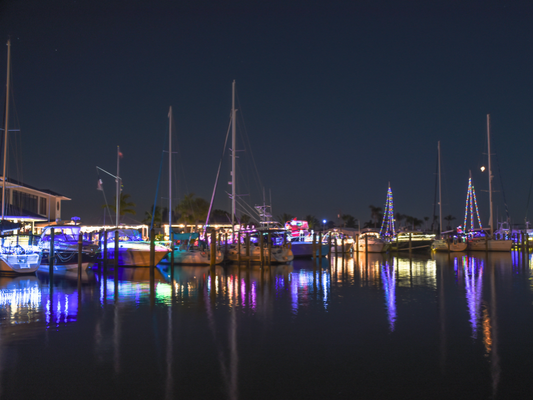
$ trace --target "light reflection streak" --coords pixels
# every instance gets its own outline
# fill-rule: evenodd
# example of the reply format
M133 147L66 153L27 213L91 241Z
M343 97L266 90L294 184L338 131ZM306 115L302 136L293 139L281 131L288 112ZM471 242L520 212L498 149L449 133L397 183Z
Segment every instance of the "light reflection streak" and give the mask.
M486 304L485 304L483 308L483 343L485 347L487 354L490 354L492 347L491 322L489 313Z
M463 256L462 260L464 273L467 303L470 316L470 321L472 329L472 338L476 339L478 330L479 321L481 317L482 283L483 271L483 261L473 257Z
M382 267L381 274L383 285L385 291L385 295L387 311L389 323L390 331L393 332L395 328L396 314L396 303L395 305L396 295L395 291L396 285L396 273L395 269L394 264L385 263Z

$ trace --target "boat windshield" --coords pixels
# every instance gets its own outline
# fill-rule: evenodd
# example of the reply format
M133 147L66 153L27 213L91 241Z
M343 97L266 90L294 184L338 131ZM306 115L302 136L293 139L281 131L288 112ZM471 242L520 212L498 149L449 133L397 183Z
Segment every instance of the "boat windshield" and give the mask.
M77 241L78 239L81 228L80 226L65 226L59 227L49 227L45 228L41 236L41 241L50 241L52 232L52 228L54 232L54 241Z
M142 236L139 230L135 229L120 229L118 230L119 234L119 241L123 242L130 241L143 241ZM110 241L114 241L115 238L115 234L116 230L111 230L107 232L107 240Z

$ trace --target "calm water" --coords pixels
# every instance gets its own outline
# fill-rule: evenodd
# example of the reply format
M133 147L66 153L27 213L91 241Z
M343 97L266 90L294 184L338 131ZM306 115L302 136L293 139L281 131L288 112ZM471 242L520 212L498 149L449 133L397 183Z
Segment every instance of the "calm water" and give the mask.
M364 399L409 398L416 399L533 398L533 286L531 262L518 254L458 254L416 255L412 259L375 255L344 260L296 261L291 265L267 268L219 267L213 272L207 267L175 267L175 281L171 283L168 269L158 269L152 281L148 269L122 269L105 273L96 269L85 272L79 288L76 273L55 273L52 285L46 272L27 277L0 277L0 397L8 399L42 398L141 399Z

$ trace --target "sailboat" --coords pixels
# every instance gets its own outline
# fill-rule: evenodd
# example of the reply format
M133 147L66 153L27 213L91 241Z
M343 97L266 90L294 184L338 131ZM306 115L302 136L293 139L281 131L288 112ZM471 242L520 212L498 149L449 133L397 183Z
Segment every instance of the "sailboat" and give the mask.
M150 243L146 243L143 239L141 234L138 229L121 228L119 224L120 208L120 194L121 180L119 172L120 160L121 154L119 145L117 148L117 174L116 176L97 166L97 170L104 172L114 178L116 183L116 228L105 231L105 236L100 243L100 251L104 254L104 240L106 243L108 259L115 259L115 243L117 231L118 231L118 254L117 259L119 267L120 266L150 267L151 261L151 252ZM154 262L156 266L168 253L168 247L157 244L154 248Z
M232 138L232 148L231 146L232 158L231 184L232 190L231 196L232 206L232 224L234 231L234 242L228 247L228 251L225 256L229 260L235 262L243 261L260 262L270 260L270 262L285 263L292 261L294 258L294 254L289 246L289 242L286 237L288 231L273 220L270 212L267 210L272 208L264 203L254 208L258 211L261 227L254 229L241 230L240 225L236 225L235 217L236 215L236 152L236 119L235 96L235 81L232 82L232 109L231 116ZM245 243L237 242L247 237L251 238Z
M174 248L173 252L162 260L165 263L171 262L171 258L173 255L175 264L200 265L211 265L211 253L205 241L201 241L198 233L173 233L172 230L172 107L170 107L168 116L169 118L169 202L168 212L169 230L169 238L174 241L179 241L179 246ZM215 264L219 264L223 262L224 258L223 252L217 248L216 253Z
M475 251L510 251L513 243L512 240L497 240L493 238L494 227L493 220L492 182L491 155L490 126L490 114L487 114L487 127L488 149L488 167L489 191L489 229L484 231L484 236L474 236L468 239L468 250Z
M445 251L452 252L465 251L467 248L467 243L461 240L461 237L457 236L454 231L446 232L442 232L442 221L443 217L442 210L442 196L441 173L441 162L440 141L438 141L438 172L439 194L439 228L440 234L438 239L434 240L430 248L435 251Z
M32 242L28 241L27 245L23 246L18 237L11 236L5 237L2 235L2 243L0 257L0 272L15 273L33 273L39 268L41 261L41 254L39 250L34 247ZM4 219L5 210L6 188L7 178L6 174L8 134L9 130L9 103L10 81L10 52L11 44L9 39L7 45L8 49L7 56L7 74L4 137L3 167L2 184L2 213L0 227L2 234L7 230L13 230L14 226Z

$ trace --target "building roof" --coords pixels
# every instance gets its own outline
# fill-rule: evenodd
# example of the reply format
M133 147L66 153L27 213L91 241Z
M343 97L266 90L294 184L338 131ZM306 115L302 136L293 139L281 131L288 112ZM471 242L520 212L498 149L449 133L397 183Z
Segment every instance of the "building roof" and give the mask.
M62 200L71 200L70 198L48 189L39 189L30 185L26 184L22 182L9 177L7 177L6 184L7 182L6 188L19 187L21 187L32 190L51 196L57 197L61 199ZM0 177L0 182L2 181L2 177Z

